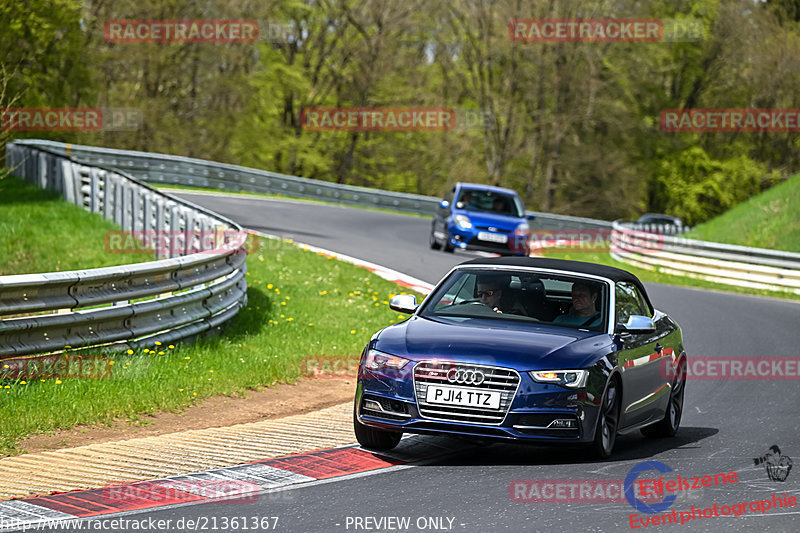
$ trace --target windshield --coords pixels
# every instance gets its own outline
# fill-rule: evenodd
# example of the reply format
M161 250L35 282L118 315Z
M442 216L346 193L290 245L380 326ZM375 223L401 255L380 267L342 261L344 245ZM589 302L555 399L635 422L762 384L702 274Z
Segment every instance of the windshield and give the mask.
M456 208L517 217L524 217L524 210L520 200L517 196L491 191L478 190L470 189L461 189L456 206Z
M607 284L568 274L547 274L524 270L462 269L454 272L435 290L420 313L421 317L435 317L458 322L463 322L475 319L485 319L539 323L600 332L606 330L608 299Z

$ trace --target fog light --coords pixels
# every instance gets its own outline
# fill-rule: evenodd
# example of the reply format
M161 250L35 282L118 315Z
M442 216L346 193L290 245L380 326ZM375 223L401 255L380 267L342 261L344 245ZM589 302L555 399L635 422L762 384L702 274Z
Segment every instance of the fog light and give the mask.
M364 409L381 412L384 410L383 409L380 403L374 400L369 400L369 399L364 401Z
M576 421L572 419L555 419L550 425L551 428L555 428L572 429L577 427Z

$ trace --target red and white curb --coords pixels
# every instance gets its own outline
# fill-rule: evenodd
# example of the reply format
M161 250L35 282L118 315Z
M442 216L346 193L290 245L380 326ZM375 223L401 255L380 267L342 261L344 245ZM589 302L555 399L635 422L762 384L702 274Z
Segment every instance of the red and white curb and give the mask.
M445 443L426 442L414 435L403 440L396 451L380 454L367 451L355 445L313 451L234 466L146 481L0 502L0 531L28 530L55 527L57 522L135 511L144 511L164 507L219 502L238 504L256 503L263 494L301 484L327 481L411 466L422 463L414 459L422 458L427 462L451 453L458 447L463 448L463 442L451 447Z
M284 241L293 244L302 249L310 251L363 267L367 269L386 280L394 282L399 285L426 295L432 291L434 285L381 265L332 251L296 241L292 239L285 238L252 230L247 230L250 234L265 238Z

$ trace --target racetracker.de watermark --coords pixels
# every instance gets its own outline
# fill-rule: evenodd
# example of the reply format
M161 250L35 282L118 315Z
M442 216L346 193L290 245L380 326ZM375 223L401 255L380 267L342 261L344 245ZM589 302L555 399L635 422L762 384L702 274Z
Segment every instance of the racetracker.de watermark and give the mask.
M61 355L32 358L8 359L0 361L0 379L27 380L31 381L41 379L103 379L112 377L114 361L105 356L82 355Z
M573 19L533 18L524 19L520 18L510 20L508 30L511 41L522 42L553 43L562 42L668 42L697 41L704 38L705 28L701 20L688 18L676 19L641 18L595 18Z
M285 22L264 20L198 19L168 20L160 19L119 19L106 21L104 27L104 37L107 42L114 43L200 43L227 44L265 42L285 43L291 41L291 25Z
M149 253L166 254L187 252L192 253L222 253L226 252L241 253L254 253L257 249L259 240L254 238L247 240L247 231L227 230L173 231L165 230L131 231L113 230L105 232L104 239L104 248L106 252L118 254L141 253Z
M730 380L800 380L800 357L762 357L752 356L744 357L722 356L691 356L686 359L685 374L685 379L698 381L717 380L725 381ZM670 380L674 379L681 370L670 363L661 367L662 377Z
M800 131L800 109L760 108L695 108L693 109L666 109L660 112L660 127L662 131L669 132L770 132L775 133Z
M490 128L493 122L493 116L490 112L480 109L432 107L335 107L333 108L304 108L301 113L301 125L304 130L315 131L426 131L431 132L481 130Z
M39 108L8 108L0 109L0 130L9 131L134 131L139 129L143 122L143 114L140 109L132 108L60 108L43 107Z
M542 251L580 253L628 252L643 254L660 252L664 247L664 236L658 232L628 231L623 237L625 241L621 243L612 238L613 232L609 229L598 229L596 230L536 230L531 232L529 238L530 248L532 252Z

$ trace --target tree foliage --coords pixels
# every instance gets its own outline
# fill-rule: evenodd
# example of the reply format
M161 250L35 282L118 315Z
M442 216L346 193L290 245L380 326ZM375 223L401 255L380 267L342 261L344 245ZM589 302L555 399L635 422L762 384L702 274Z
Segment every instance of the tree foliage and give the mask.
M0 4L0 43L8 95L20 95L27 106L131 107L143 111L143 126L136 131L36 134L86 143L207 158L323 180L439 196L457 181L485 182L517 189L531 209L602 218L631 217L645 211L667 212L696 225L798 171L800 138L797 133L673 133L660 130L658 117L663 109L714 108L799 108L797 87L800 82L800 10L796 1L708 0L565 0L530 3L519 0L243 0L36 0L23 6L6 1ZM592 18L690 19L702 23L702 39L671 42L514 42L508 33L513 18ZM262 38L256 43L110 43L103 38L104 23L117 19L253 19L288 28L288 38ZM475 111L482 119L447 132L312 131L302 126L302 110L314 107L441 107Z

